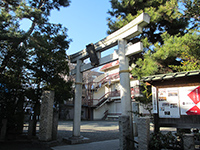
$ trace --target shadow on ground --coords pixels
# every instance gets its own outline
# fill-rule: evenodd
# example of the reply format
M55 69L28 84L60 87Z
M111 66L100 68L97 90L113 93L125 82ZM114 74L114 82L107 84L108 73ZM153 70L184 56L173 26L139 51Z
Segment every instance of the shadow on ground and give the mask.
M51 150L51 146L67 145L64 143L62 139L67 137L71 137L72 135L72 130L73 122L71 121L59 121L58 130L58 139L57 141L49 142L41 142L35 137L34 139L30 140L26 137L27 132L25 130L25 135L20 137L20 139L1 141L0 144L0 150ZM94 142L101 141L117 139L119 138L118 122L114 121L83 121L81 124L81 135L90 139L90 142Z

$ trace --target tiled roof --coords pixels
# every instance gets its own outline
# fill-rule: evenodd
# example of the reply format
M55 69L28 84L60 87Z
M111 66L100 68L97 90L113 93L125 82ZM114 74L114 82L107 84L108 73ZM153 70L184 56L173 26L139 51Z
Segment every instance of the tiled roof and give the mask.
M100 71L104 71L109 68L111 68L115 66L119 65L119 60L116 60L116 61L109 63L103 66L100 70Z
M144 77L140 80L146 82L154 81L163 80L176 78L189 76L193 76L200 75L200 70L195 70L191 71L179 72L174 73L164 74L155 75Z

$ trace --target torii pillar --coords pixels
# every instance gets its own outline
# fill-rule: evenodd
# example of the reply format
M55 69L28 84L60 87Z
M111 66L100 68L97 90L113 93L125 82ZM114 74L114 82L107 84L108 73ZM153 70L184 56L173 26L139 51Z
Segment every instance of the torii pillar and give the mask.
M129 63L129 59L126 55L126 49L127 41L124 39L119 39L118 42L118 48L119 66L120 84L120 90L121 106L122 114L123 115L119 116L119 121L120 139L120 150L131 149L133 148L133 144L129 141L127 139L128 136L131 139L133 139L133 135L132 116L131 112L132 110L131 100L130 85Z
M74 110L74 115L73 132L73 137L81 138L80 137L80 130L81 114L81 110L82 94L82 79L83 81L82 73L80 71L80 67L82 63L82 61L81 60L77 60L76 74L75 83L75 93Z
M130 116L131 112L131 99L130 86L130 82L129 65L129 58L125 55L126 51L126 46L127 44L126 40L122 39L121 39L119 40L118 41L118 47L119 53L118 51L119 61L119 66L120 84L120 93L122 108L122 115L126 115Z
M75 85L75 94L74 105L74 109L73 126L73 132L72 137L68 138L64 138L65 141L67 141L67 143L72 144L85 143L89 141L89 139L80 135L80 131L81 115L82 98L82 89L83 73L81 71L81 65L83 61L80 59L78 59L77 62L76 70Z

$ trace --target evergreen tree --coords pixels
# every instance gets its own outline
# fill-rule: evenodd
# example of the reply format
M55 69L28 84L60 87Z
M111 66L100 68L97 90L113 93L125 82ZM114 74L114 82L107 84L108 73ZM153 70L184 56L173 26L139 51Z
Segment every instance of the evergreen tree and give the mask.
M190 29L199 29L200 27L200 1L198 0L181 0L181 1L183 5L180 9L181 9L182 12L183 10L184 17L189 19L190 21Z
M199 57L194 54L199 54L198 43L199 36L198 31L199 22L197 22L199 18L199 9L198 1L192 1L188 2L184 1L180 2L176 0L149 0L151 1L143 0L111 0L112 8L108 13L112 17L108 18L109 34L115 31L125 25L131 21L143 12L148 13L151 18L150 24L145 27L142 34L130 40L133 44L134 43L140 40L144 43L144 50L142 54L131 59L133 61L130 63L135 63L134 68L132 71L133 75L139 77L146 76L154 74L164 73L177 71L178 66L184 65L190 61L186 55L190 55L189 58L194 56L197 60L194 62L198 64ZM187 64L187 71L195 68L193 67L190 68ZM195 8L194 10L188 13L191 8ZM195 44L197 48L193 49ZM192 19L191 16L195 16ZM189 40L188 38L192 39L194 40ZM179 69L180 71L185 69ZM194 30L190 31L192 29L196 29ZM197 67L194 69L199 69ZM193 22L193 25L190 24Z
M200 46L199 39L200 41L199 26L199 9L199 0L190 0L192 1L184 0L179 1L177 0L110 0L113 9L108 12L111 16L108 20L108 28L109 26L108 34L109 34L117 30L127 24L138 16L143 12L148 13L151 18L150 22L143 30L142 34L128 41L134 43L142 40L144 49L142 54L136 55L131 58L132 70L132 74L140 79L144 76L179 71L186 71L200 69ZM143 104L147 106L152 103L151 95L151 91L145 83L142 83L141 89L142 91L143 97L137 97L136 100Z
M40 103L42 90L47 89L56 91L57 100L60 101L71 97L70 92L71 82L64 81L64 80L61 76L67 75L69 71L66 53L70 42L66 33L67 29L58 24L53 24L49 22L49 18L51 10L55 9L59 10L60 8L69 6L70 1L68 0L15 0L2 0L0 3L0 123L3 117L4 118L8 119L8 128L13 130L13 131L22 129L23 117L23 109L25 98L30 100L35 104L35 108ZM21 21L25 19L29 20L31 23L30 27L27 31L23 30L20 26ZM62 88L60 93L60 89Z

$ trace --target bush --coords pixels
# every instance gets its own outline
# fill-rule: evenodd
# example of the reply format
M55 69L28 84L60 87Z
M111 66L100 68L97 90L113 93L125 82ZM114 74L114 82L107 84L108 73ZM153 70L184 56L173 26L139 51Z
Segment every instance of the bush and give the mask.
M160 132L156 133L153 133L152 132L150 141L149 145L149 149L152 150L169 149L177 150L181 150L183 149L183 145L182 134L178 133L180 134L174 133L176 134L172 134L172 132L167 132L169 133L164 134Z

